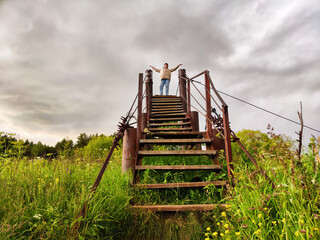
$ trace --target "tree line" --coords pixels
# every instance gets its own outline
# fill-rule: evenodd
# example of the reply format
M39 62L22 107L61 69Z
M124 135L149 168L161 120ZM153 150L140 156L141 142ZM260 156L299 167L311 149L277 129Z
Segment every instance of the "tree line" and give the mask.
M33 141L18 139L15 134L0 132L0 158L11 158L20 159L24 158L31 159L39 158L54 159L67 159L82 160L85 158L91 160L96 160L105 156L111 147L114 135L107 136L103 134L94 134L88 135L85 133L81 133L77 138L76 142L73 142L71 139L65 138L55 144L55 146L50 146L39 141L35 144Z

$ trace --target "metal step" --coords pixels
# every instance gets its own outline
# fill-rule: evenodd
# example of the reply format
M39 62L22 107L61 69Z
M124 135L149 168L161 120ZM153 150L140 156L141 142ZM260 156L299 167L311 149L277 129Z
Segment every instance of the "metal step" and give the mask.
M208 139L200 138L198 139L140 139L140 144L186 144L190 143L194 144L199 143L210 143L211 141L211 139Z
M171 103L178 103L176 102L182 103L182 100L179 98L175 98L177 99L171 98L173 99L167 98L157 99L153 98L152 101L152 103L168 103L166 102Z
M165 107L157 108L153 107L152 110L152 112L167 111L176 111L183 110L183 108L181 107L173 107L175 108Z
M165 106L181 106L181 103L174 103L176 102L168 103L163 103L159 102L161 103L153 102L152 104L153 108L155 106L159 107L158 106L160 107Z
M137 165L135 168L135 170L145 170L149 169L154 170L220 170L222 169L220 165L161 165Z
M135 188L150 189L154 189L173 188L183 188L200 187L204 187L212 184L216 186L224 186L228 183L226 181L222 180L219 181L215 181L201 182L193 182L175 183L166 183L148 184L134 184L133 187Z
M151 116L158 114L179 114L184 113L183 110L170 110L162 111L164 110L158 111L156 111L152 110L151 112Z
M172 138L186 138L190 137L191 138L195 138L200 137L198 138L203 138L203 132L195 132L191 131L193 132L151 132L147 134L150 136L154 136Z
M156 211L168 212L187 211L209 211L213 210L218 207L219 208L223 209L227 209L228 204L193 204L191 205L135 205L129 206L133 209L139 209L144 210L158 212Z
M150 124L150 127L166 126L180 126L187 125L191 125L191 122L182 122L178 123L178 122L176 123L158 123Z
M175 105L159 105L161 106L157 105L152 105L152 109L169 109L180 108L178 109L183 108L182 104L177 104Z
M149 150L151 151L147 151L141 150L143 151L138 151L138 155L143 156L175 156L180 155L178 156L185 155L193 155L191 156L200 155L215 155L217 154L217 150L171 150L159 151L155 151Z
M157 118L172 117L185 117L186 115L186 113L170 113L162 114L158 113L154 114L152 112L151 117L153 118Z
M151 122L165 122L180 121L188 121L191 119L189 118L183 117L181 118L158 118L154 119L152 118L148 121Z
M180 98L180 96L174 95L153 95L153 98Z
M192 129L191 127L188 127L184 128L149 128L147 129L151 132L156 131L191 131Z

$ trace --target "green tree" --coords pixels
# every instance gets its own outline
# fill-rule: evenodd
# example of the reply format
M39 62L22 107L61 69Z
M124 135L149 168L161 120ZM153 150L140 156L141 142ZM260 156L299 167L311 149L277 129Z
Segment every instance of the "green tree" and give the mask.
M74 147L77 148L82 148L88 145L89 142L92 138L91 134L89 137L86 133L82 133L78 136L77 141Z
M72 140L64 138L62 141L58 142L55 146L55 151L60 157L65 158L71 158L73 155L73 151L74 145Z
M262 159L268 158L276 156L280 161L286 159L290 159L293 151L294 145L293 141L288 137L284 135L276 135L271 131L267 133L263 133L258 130L250 130L246 129L248 130L243 130L236 133L237 136L252 156ZM235 142L232 146L233 153L233 157L234 161L239 161L243 160L244 162L249 163L250 161L249 159L238 145Z
M84 154L87 159L94 160L100 159L105 157L110 149L113 142L113 137L111 136L108 137L102 134L103 135L98 136L94 136L92 139L84 149Z

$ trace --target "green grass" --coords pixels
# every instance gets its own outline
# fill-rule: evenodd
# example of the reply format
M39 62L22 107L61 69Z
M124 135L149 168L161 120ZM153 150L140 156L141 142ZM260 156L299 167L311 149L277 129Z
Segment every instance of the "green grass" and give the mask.
M87 198L91 187L101 167L101 162L88 163L83 161L66 161L37 159L33 161L29 160L1 159L0 164L0 239L114 239L202 239L204 226L209 226L212 214L206 215L185 214L171 215L161 215L139 211L132 211L129 207L129 202L134 200L134 194L129 185L131 178L130 174L121 174L121 149L114 155L93 198L90 199L86 217L80 220L80 226L79 231L74 231L74 227L77 222L76 218L84 202ZM148 202L149 198L145 197L144 201Z
M139 189L135 191L133 201L135 204L139 205L170 204L201 204L220 203L223 199L223 188L217 187L211 185L204 188L191 188L169 189ZM222 180L226 180L226 171L219 172L215 172L211 170L170 170L172 171L157 170L159 171L147 169L147 170L139 172L140 182L142 184L169 183L198 182L207 181ZM145 156L142 161L142 165L209 165L213 164L211 157L207 156ZM154 145L153 150L167 150L175 149L175 146L158 145Z
M0 239L18 239L22 238L33 239L59 239L72 238L76 236L90 237L99 236L110 236L114 237L120 235L125 236L125 222L129 220L131 216L128 212L127 207L131 197L130 189L128 184L129 180L129 175L122 175L119 166L119 154L114 158L105 174L104 179L99 187L97 192L90 201L91 202L87 217L81 223L80 233L79 234L72 231L75 221L75 217L79 212L82 205L87 198L90 189L101 166L101 163L87 163L83 162L75 163L56 161L49 161L41 159L33 161L25 160L5 160L1 161L1 168L0 183L1 187L0 196L0 220L1 224L0 233Z
M226 200L231 206L227 212L223 212L215 217L215 222L210 228L205 231L206 239L320 239L320 213L319 190L320 184L319 167L314 168L315 155L310 152L305 152L300 163L294 151L290 150L291 146L288 141L284 141L280 136L271 135L269 138L271 144L267 147L266 142L257 141L260 146L256 144L252 145L258 138L253 137L249 138L248 142L244 141L245 144L251 144L251 148L249 148L258 161L258 164L266 171L268 176L277 185L274 189L253 166L246 157L240 154L235 155L235 172L236 184L234 188L230 189ZM236 146L233 146L236 153L237 151Z
M311 149L306 149L300 164L290 144L274 136L264 137L262 144L258 136L242 137L243 141L276 186L274 190L243 154L234 145L234 173L237 185L225 192L212 186L204 189L165 189L156 191L142 190L135 192L130 188L131 175L121 173L121 150L116 151L96 193L90 200L86 217L80 220L79 232L74 231L77 216L101 167L101 162L46 160L42 159L32 160L0 159L0 239L141 239L280 239L320 239L320 184L319 167L315 164L315 156ZM132 211L129 207L130 201L139 204L173 204L212 203L221 202L231 204L227 211L218 209L210 212L200 213L159 214L140 211ZM196 176L188 171L175 171L161 175L150 170L141 175L141 180L150 183L155 180L162 182L194 181L195 176L203 180L227 177L213 174L208 171L197 171ZM143 164L163 165L178 164L211 164L212 160L207 157L144 157Z
M159 156L147 156L143 157L142 165L211 165L212 163L212 158L208 156Z

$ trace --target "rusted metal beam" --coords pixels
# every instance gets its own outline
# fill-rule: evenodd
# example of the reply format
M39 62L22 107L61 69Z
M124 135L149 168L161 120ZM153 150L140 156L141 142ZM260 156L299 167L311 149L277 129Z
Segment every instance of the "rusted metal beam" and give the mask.
M137 147L136 143L137 135L137 129L135 128L127 128L125 131L123 140L122 163L122 173L124 173L131 169L132 170L134 170L137 154Z
M142 113L142 118L141 129L143 133L146 127L147 129L147 113Z
M152 105L153 87L153 81L152 70L148 69L150 70L146 70L146 102L147 120L148 121L149 121L151 114L152 109Z
M218 171L222 170L221 166L219 165L144 165L142 166L137 166L137 170L145 170L149 169L156 170L214 170Z
M137 126L136 143L136 148L140 147L139 146L139 141L141 138L142 133L143 129L142 124L142 111L143 87L143 75L141 72L139 75L138 92L138 100L137 117ZM136 159L136 156L135 157Z
M184 77L186 80L192 80L204 74L205 74L206 70L190 78Z
M190 81L187 81L187 112L190 117L191 111L191 86Z
M199 131L199 115L197 111L191 111L190 115L191 125L192 131L196 131L195 132Z
M182 102L182 104L184 112L187 112L187 100L186 83L186 79L185 81L186 74L185 69L179 69L179 89L180 95Z
M210 84L214 92L219 99L223 106L226 106L227 105L219 93L214 86L214 85L208 71L204 71L206 72L206 75L210 82Z
M131 206L132 209L137 209L141 210L142 209L147 211L160 212L158 211L165 212L172 212L191 211L211 211L215 209L215 208L226 209L228 208L226 207L231 205L223 204L194 204L192 205L139 205Z
M204 187L212 184L216 186L226 186L227 182L228 181L218 180L217 181L199 182L192 182L174 183L167 183L149 184L135 184L134 187L136 188L153 189L172 188L180 188L199 187Z
M197 132L199 131L199 115L197 111L192 111L188 114L190 115L190 119L192 131ZM201 148L201 144L196 144L196 149L200 150Z
M210 87L210 81L208 77L208 73L206 70L205 75L205 91L206 109L206 114L207 136L208 138L212 138L213 134L212 129L212 121L211 108L211 104ZM209 148L212 149L212 146Z
M231 141L230 134L229 118L228 113L228 106L226 105L224 106L223 107L223 123L224 131L225 151L227 166L227 168L229 180L233 182L233 178L234 178L233 174L232 155Z

